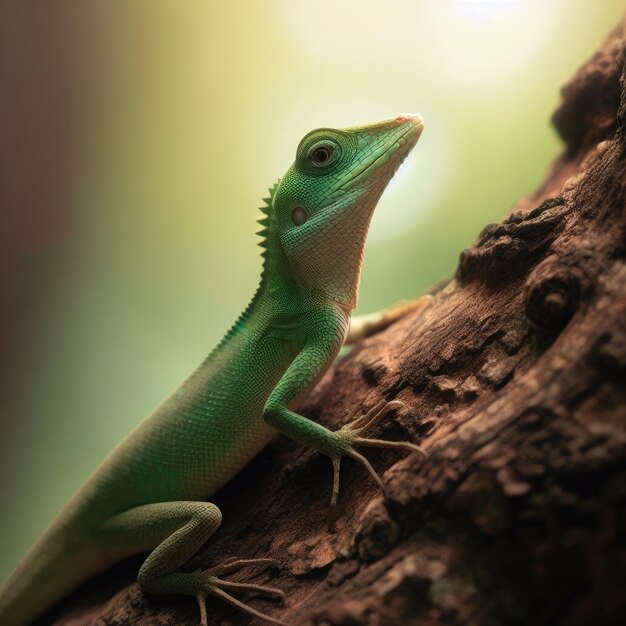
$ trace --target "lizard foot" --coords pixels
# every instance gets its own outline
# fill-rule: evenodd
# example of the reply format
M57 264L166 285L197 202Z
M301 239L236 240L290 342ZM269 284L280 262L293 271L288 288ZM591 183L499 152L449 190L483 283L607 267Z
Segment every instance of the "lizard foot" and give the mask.
M225 580L217 576L235 571L243 567L261 564L275 564L274 559L232 559L208 569L195 572L196 598L199 606L201 617L200 626L208 626L208 619L206 605L206 600L209 595L219 598L249 615L259 618L270 623L286 626L285 622L261 612L240 601L228 592L233 591L252 591L284 600L285 594L281 589L250 583L242 583Z
M372 478L385 495L386 491L382 479L375 470L365 456L355 450L353 446L394 449L402 449L411 452L418 452L425 461L427 453L419 446L411 442L405 441L392 441L363 437L362 435L373 428L384 417L392 410L404 407L402 402L394 400L387 403L376 405L364 415L337 431L338 436L348 440L350 445L345 448L342 455L332 456L331 460L333 465L333 487L330 505L335 508L338 498L341 457L344 455L352 458L364 466Z

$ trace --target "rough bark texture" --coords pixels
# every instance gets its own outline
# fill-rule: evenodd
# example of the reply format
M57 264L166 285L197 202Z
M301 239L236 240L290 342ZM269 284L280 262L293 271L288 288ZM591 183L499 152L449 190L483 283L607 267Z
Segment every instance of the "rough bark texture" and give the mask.
M505 624L568 625L626 623L626 128L625 42L622 25L563 90L563 101L553 120L566 145L539 192L521 200L504 222L486 226L475 245L461 253L456 278L434 290L431 308L409 314L382 333L361 343L331 370L306 405L305 414L334 429L383 399L401 399L406 409L390 415L379 431L386 437L419 441L429 453L428 460L381 450L369 455L388 487L385 501L361 468L346 460L337 519L329 520L331 463L281 437L216 498L224 513L224 526L192 565L215 563L230 555L278 558L279 566L246 574L252 580L283 588L289 596L285 608L257 596L250 603L293 624L348 626L433 625L485 626ZM139 561L124 564L78 591L41 622L62 625L174 625L198 623L194 599L145 597L133 581ZM249 618L217 601L208 601L214 623L247 624Z

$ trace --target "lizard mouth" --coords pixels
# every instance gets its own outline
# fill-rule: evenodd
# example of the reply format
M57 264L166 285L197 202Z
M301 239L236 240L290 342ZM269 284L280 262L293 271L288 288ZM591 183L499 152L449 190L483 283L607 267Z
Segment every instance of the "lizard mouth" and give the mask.
M366 189L386 185L416 144L424 128L424 122L419 115L399 116L393 120L381 124L378 130L387 130L384 137L365 158L358 162L337 184L331 191L331 198L338 192L344 192L353 188L361 186Z

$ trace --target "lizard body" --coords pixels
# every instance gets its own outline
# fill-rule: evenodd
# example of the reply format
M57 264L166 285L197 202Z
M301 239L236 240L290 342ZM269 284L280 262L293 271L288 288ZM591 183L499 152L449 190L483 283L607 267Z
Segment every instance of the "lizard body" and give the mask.
M247 464L270 440L277 430L331 458L335 472L332 502L337 499L340 458L346 455L361 461L380 483L372 468L353 446L372 445L420 450L414 444L366 439L360 436L367 424L334 432L294 412L331 363L348 335L351 311L356 304L362 255L371 215L389 179L416 142L424 126L419 116L402 116L385 122L342 130L321 129L308 134L299 145L294 165L271 191L260 220L264 262L260 286L246 310L195 372L112 452L70 500L0 588L0 623L6 626L25 625L82 582L127 556L152 551L139 571L139 584L148 593L193 595L199 600L202 625L207 623L205 596L218 596L248 613L276 623L283 623L238 601L229 591L252 589L280 597L280 590L223 580L218 575L239 567L268 561L264 559L239 560L199 572L181 572L181 568L222 522L219 508L206 500ZM381 410L368 421L380 420Z

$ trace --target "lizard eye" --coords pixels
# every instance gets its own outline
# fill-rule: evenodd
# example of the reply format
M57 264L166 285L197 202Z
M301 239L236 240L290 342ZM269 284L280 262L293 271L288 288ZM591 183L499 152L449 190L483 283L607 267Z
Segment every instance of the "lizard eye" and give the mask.
M331 157L333 153L333 148L327 145L323 145L318 147L314 149L311 155L312 161L316 164L321 165L327 162Z
M293 210L291 215L292 221L294 225L299 226L305 223L308 218L308 215L305 209L301 206L296 206Z
M337 154L336 147L330 141L322 141L314 144L308 151L307 155L312 165L318 168L327 166L336 161Z

